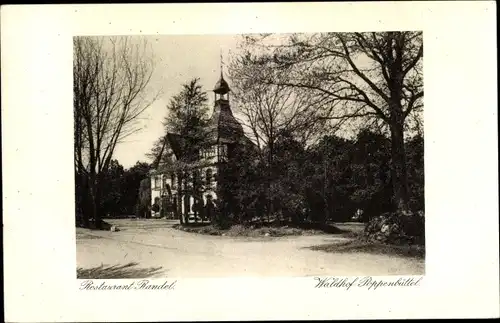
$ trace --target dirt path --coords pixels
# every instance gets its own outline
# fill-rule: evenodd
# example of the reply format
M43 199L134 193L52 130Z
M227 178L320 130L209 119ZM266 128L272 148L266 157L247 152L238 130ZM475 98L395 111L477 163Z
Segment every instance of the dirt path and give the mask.
M390 256L357 253L347 254L328 253L306 249L311 246L330 243L337 241L341 242L344 238L332 235L305 236L274 238L235 238L199 235L174 229L162 220L114 220L123 231L116 232L99 232L77 229L77 266L81 268L91 268L103 265L122 265L133 262L142 268L162 267L161 271L152 276L187 277L244 276L304 276L327 275L385 275L424 274L424 261Z

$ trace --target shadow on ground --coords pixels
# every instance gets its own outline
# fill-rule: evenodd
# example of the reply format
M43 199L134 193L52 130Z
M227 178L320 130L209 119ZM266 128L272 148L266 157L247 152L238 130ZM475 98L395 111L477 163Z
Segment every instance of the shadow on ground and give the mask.
M137 267L138 263L133 262L123 265L106 266L104 265L92 268L77 268L77 279L125 279L129 278L131 279L146 278L163 273L164 272L163 267L157 267L143 268Z
M425 259L425 246L417 245L392 245L377 243L370 243L354 239L351 241L343 243L328 244L309 247L305 249L334 253L350 253L357 252L361 253L378 254L406 257L420 259Z

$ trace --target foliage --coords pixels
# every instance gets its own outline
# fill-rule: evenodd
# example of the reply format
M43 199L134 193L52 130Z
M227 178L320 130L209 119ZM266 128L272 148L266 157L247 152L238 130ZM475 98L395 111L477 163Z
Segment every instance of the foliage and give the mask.
M385 213L371 219L365 229L365 235L367 239L384 243L397 244L425 244L425 218L417 213L406 213L402 214L395 212L397 213Z
M422 75L423 45L421 32L374 32L370 33L332 33L292 34L283 36L270 34L246 36L244 62L260 72L252 74L253 82L279 88L295 89L309 99L309 111L322 111L324 118L330 120L332 129L353 132L366 126L390 136L392 182L395 207L401 210L408 210L410 196L404 139L409 127L414 123L419 123L423 105L423 79Z
M380 33L336 33L283 36L280 44L272 46L255 36L249 37L245 53L232 62L230 71L234 86L234 99L254 142L229 146L229 160L217 169L217 201L212 224L220 230L234 225L251 226L274 223L299 225L351 221L354 214L359 214L373 236L384 236L388 242L421 236L423 227L419 217L405 217L409 214L424 214L424 146L421 117L423 107L422 66L422 34L417 32L386 32ZM207 116L207 98L197 78L184 85L168 104L168 115L164 121L165 131L183 136L180 160L175 161L163 135L151 150L155 167L164 162L184 173L191 167L200 150L209 144L209 120ZM123 177L127 186L136 187L140 182L139 201L146 201L147 180L126 171ZM188 180L180 189L198 193L204 189L203 181L196 182L196 177ZM148 167L138 167L137 175ZM134 196L133 189L125 195ZM118 198L110 194L110 200Z
M288 236L311 235L324 234L323 231L312 229L302 229L288 226L270 227L262 227L246 226L239 224L237 224L230 227L222 228L218 225L192 226L193 227L185 226L178 226L174 227L184 231L209 235L236 237L275 237Z
M123 180L122 193L122 200L123 198L122 209L124 214L137 214L137 204L140 203L141 198L140 196L141 192L140 190L142 181L145 180L148 189L150 185L149 173L150 169L150 164L143 162L138 161L135 165L125 171ZM150 192L148 192L148 200L146 206L150 204Z
M357 166L351 163L353 142L337 136L324 136L318 144L311 147L309 151L311 162L308 166L306 177L308 180L306 184L308 195L308 202L311 215L311 220L322 222L332 219L339 221L344 220L352 213L353 206L348 196L354 188L352 182L351 175L354 173L352 168Z
M151 181L148 176L141 181L139 185L138 200L136 207L136 215L139 217L150 217L151 197Z
M263 159L258 158L259 151L252 153L242 151L240 155L235 156L220 175L220 190L232 193L231 201L235 206L228 206L228 213L235 218L234 223L243 223L248 225L254 221L268 221L273 220L289 223L298 223L306 221L319 222L334 221L339 222L350 221L358 209L363 211L361 221L366 222L383 213L394 211L390 166L391 160L389 142L385 136L363 129L354 140L333 136L326 136L317 144L306 149L289 134L282 134L275 148L275 155L270 178L265 170L268 166ZM410 205L413 212L423 211L423 152L422 148L423 142L421 138L411 138L408 142L408 165L417 176L410 176L410 183L416 195L412 195L416 202ZM267 210L269 204L273 204L273 213L269 215Z
M416 212L418 211L425 212L424 193L424 188L425 184L424 177L424 140L422 134L420 134L408 140L407 147L407 161L409 173L410 203L410 209Z
M138 162L126 171L123 167L117 160L111 160L110 167L102 176L103 184L101 188L101 203L100 208L104 216L113 217L136 214L144 218L148 213L151 201L150 182L148 175L150 167L148 163Z
M207 140L210 134L207 101L208 103L207 95L200 83L198 78L194 78L181 86L181 90L171 98L167 106L167 115L163 121L164 129L164 134L154 144L149 156L153 161L153 168L169 168L176 171L181 184L179 188L182 191L189 191L195 196L200 196L203 191L210 188L212 184L199 181L201 173L192 170L195 163L199 163L198 159L200 151L205 148L211 143ZM167 134L174 134L180 138L177 143L178 147L171 147L171 144L167 138ZM177 158L174 158L174 148L177 150ZM181 222L187 222L181 215ZM195 166L204 166L200 164Z
M233 148L228 162L219 166L219 170L217 176L217 195L219 198L219 204L217 210L218 217L222 222L224 218L232 218L233 223L249 223L254 217L258 217L263 212L261 196L262 194L262 183L261 172L259 168L260 164L255 150L250 147L240 145ZM222 227L228 223L221 223Z
M308 222L350 221L355 213L362 215L360 220L367 222L383 213L392 212L424 212L424 183L422 122L423 96L422 61L423 55L422 32L385 32L381 33L330 33L279 35L270 34L245 36L244 53L233 60L230 71L235 87L235 95L243 120L256 144L257 152L252 162L236 162L234 183L226 184L237 197L230 213L242 215L233 217L241 222L266 221Z
M390 156L387 139L382 135L363 129L354 140L333 136L326 136L316 144L306 149L288 133L281 133L275 147L275 156L271 179L262 169L269 166L259 156L259 151L252 146L238 146L233 149L228 163L222 165L218 174L218 194L217 208L214 213L213 224L220 229L226 229L233 224L241 224L248 227L264 222L299 225L303 227L308 222L324 223L328 221L342 222L350 221L356 210L360 209L364 211L362 221L369 223L383 213L392 212L391 175L389 170ZM115 206L114 213L120 212L127 203L126 193L133 190L127 178L141 179L140 184L134 184L139 204L142 208L142 214L147 214L151 206L150 181L147 176L148 164L138 163L133 167L126 171L114 160L112 170L107 176L110 193L106 194L108 205ZM420 136L408 139L408 166L416 176L410 176L410 183L415 193L412 205L413 213L423 212L423 140ZM268 214L268 208L271 202L273 206L273 214ZM116 202L116 193L122 198ZM271 184L268 191L267 183Z
M101 205L100 207L104 215L110 216L114 217L123 213L123 201L124 203L123 194L124 176L125 172L123 166L119 164L118 160L112 160L109 169L103 175L102 180L103 180Z
M180 149L183 153L184 157L191 161L197 156L199 150L205 146L208 133L208 117L207 94L203 90L198 78L195 78L182 85L181 90L171 98L167 106L168 113L163 122L165 133L155 142L151 151L148 155L157 165L161 163L173 164L173 152L165 135L169 133L180 135L184 139L180 144Z

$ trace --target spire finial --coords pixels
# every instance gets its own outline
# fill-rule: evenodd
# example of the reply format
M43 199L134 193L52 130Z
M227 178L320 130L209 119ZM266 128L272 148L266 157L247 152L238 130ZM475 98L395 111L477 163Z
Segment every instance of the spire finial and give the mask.
M220 66L221 78L223 75L223 59L222 48L220 48Z
M220 48L220 78L218 82L216 84L214 88L214 92L221 95L228 94L226 93L230 92L229 86L225 80L224 81L223 72L223 65L224 67L222 48Z

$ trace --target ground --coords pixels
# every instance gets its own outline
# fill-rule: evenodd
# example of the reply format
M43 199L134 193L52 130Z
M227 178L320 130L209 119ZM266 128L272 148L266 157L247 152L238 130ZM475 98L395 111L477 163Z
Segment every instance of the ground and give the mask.
M280 237L244 237L210 236L186 232L172 228L178 221L158 220L141 220L128 219L108 221L120 227L121 232L93 231L86 229L77 228L77 264L79 278L132 278L155 277L174 277L178 278L240 276L289 276L346 275L415 275L424 274L424 260L416 258L358 252L327 252L310 249L316 246L338 244L345 244L350 238L345 236L328 234Z

